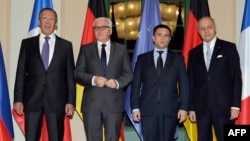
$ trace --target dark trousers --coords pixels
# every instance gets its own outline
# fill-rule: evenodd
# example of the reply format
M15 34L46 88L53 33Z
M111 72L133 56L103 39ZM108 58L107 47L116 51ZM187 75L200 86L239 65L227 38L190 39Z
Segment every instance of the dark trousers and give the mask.
M123 114L122 112L114 113L108 111L104 105L102 112L84 112L84 120L83 118L86 135L87 141L102 141L103 136L105 137L105 141L119 141L121 123L122 121ZM104 128L104 136L102 133Z
M155 108L155 113L151 116L145 116L141 117L141 121L143 137L144 141L174 141L175 131L176 133L177 119L177 114L176 112L176 116L169 116L163 115L162 108L159 101L157 108L156 110Z
M41 134L41 130L43 122L43 115L45 115L46 121L47 126L48 136L49 141L63 141L64 129L64 122L65 112L63 111L55 113L51 112L51 110L49 109L47 101L44 101L44 105L42 109L40 111L34 112L25 112L25 135L26 141L39 141Z
M223 132L225 123L226 124L234 124L235 120L230 120L230 117L218 117L214 115L208 110L201 118L198 115L197 122L198 140L199 141L212 141L213 137L212 128L214 128L214 130L217 141L224 141L224 137Z

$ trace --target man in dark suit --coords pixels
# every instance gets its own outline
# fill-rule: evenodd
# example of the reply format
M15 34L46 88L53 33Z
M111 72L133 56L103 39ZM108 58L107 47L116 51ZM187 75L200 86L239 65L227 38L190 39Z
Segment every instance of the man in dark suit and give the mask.
M57 14L53 9L45 8L40 11L39 18L39 25L41 29L40 35L22 40L16 74L16 78L14 92L14 110L20 115L25 114L25 137L26 141L38 141L40 138L43 114L45 114L48 131L49 141L63 141L64 129L64 122L65 114L70 116L74 113L75 97L75 86L74 71L75 65L73 56L72 43L55 35L54 32L57 26Z
M84 116L84 124L86 135L88 141L101 141L103 136L102 133L102 127L104 127L104 136L106 141L119 141L119 132L124 110L124 100L125 94L123 88L127 86L133 79L133 74L131 65L129 57L126 46L115 42L110 42L110 36L112 33L112 24L111 20L105 17L100 17L94 20L93 26L95 34L97 41L88 44L81 47L76 65L75 74L76 81L83 85L84 85L83 97L81 110Z
M168 26L160 24L155 27L153 33L154 50L148 52L138 56L134 72L134 80L132 81L131 94L131 104L133 120L137 122L141 122L144 141L173 141L174 139L177 123L179 118L179 123L183 122L186 118L189 104L189 84L188 77L185 66L184 61L182 56L171 51L167 48L171 39L171 30ZM161 67L159 70L159 65Z
M218 141L224 141L223 136L223 126L226 124L234 124L235 119L238 117L240 109L242 86L242 80L240 67L240 63L239 56L235 44L227 41L222 40L216 37L216 26L214 20L210 17L202 17L198 22L198 32L203 40L203 43L199 45L195 48L191 50L189 54L188 65L188 72L190 80L191 94L190 121L197 122L198 134L198 141L212 141L212 127L214 127L215 134Z

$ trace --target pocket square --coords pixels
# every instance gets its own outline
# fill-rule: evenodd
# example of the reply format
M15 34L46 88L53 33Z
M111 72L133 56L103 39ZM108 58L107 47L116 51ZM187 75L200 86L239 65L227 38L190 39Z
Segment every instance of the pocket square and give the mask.
M217 58L222 58L224 56L222 55L218 55Z

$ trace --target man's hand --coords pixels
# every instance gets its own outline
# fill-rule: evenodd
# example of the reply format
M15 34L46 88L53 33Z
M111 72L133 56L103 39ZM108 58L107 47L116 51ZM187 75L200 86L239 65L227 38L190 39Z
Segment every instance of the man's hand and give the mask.
M22 115L23 113L23 107L24 107L22 102L15 102L13 106L14 109L18 115Z
M140 113L139 111L134 111L133 113L132 111L132 116L134 121L136 122L140 122L141 118Z
M67 116L72 116L74 112L75 108L74 109L74 105L70 104L66 104L65 108L65 112Z
M96 76L94 80L94 84L95 83L97 87L104 87L107 80L105 77L97 76Z
M106 81L105 85L110 88L117 88L117 84L115 80L116 79L110 79Z
M231 109L231 115L230 120L234 120L234 119L238 118L240 110L236 109Z
M179 110L178 113L179 124L180 123L181 123L185 121L187 117L187 111L183 110Z
M196 115L194 111L189 111L189 117L191 122L196 122L197 120L196 119Z

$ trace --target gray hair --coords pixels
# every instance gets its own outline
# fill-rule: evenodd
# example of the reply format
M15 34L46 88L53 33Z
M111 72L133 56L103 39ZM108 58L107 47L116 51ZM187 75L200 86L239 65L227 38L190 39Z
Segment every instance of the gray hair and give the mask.
M106 20L108 23L108 25L111 29L113 25L112 26L112 22L109 18L105 17L99 17L95 19L93 23L93 27L94 27L97 21L102 20Z

